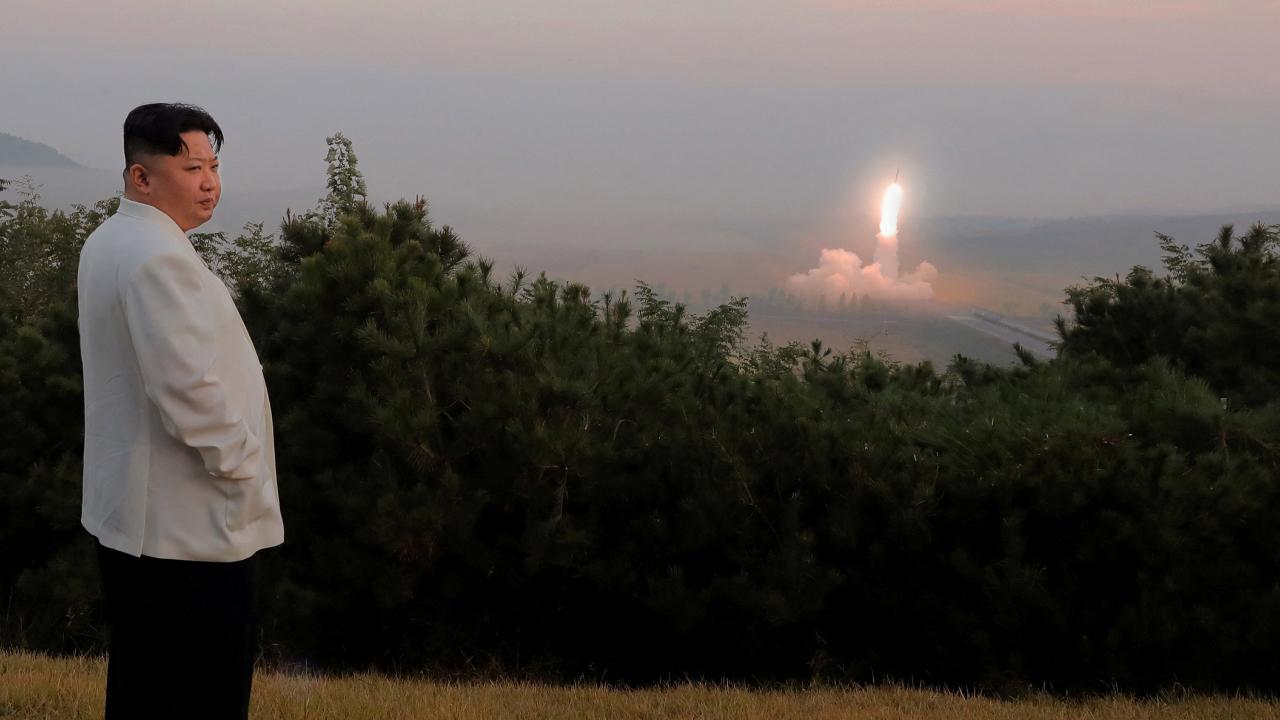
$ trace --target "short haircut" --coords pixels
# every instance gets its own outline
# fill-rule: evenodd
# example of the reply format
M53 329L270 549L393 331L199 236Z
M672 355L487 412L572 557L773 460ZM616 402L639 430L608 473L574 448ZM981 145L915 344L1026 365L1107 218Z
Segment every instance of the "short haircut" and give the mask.
M196 106L176 103L152 103L136 107L126 117L123 128L123 140L126 169L141 160L142 155L162 155L176 156L188 149L180 134L199 129L210 136L215 152L220 151L223 141L223 133L214 119L204 110Z

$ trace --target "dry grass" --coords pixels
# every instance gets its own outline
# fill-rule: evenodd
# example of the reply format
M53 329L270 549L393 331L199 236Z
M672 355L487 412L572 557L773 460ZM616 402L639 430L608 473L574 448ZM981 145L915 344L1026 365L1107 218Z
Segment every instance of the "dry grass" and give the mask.
M1149 718L1194 719L1280 718L1280 702L1257 699L1203 696L1161 701L1140 701L1120 696L1075 703L1045 696L1011 702L942 692L893 687L781 691L762 691L728 686L678 685L663 689L628 691L592 686L552 686L518 683L449 683L430 680L396 680L374 675L323 677L264 672L256 676L251 718L327 719L356 718L363 720L430 718L457 720L512 718L531 720L605 718L694 718L803 719L870 718L888 720L909 718L966 719L1020 719L1081 718L1127 720ZM77 720L101 717L106 663L100 658L65 659L18 653L0 653L0 718Z

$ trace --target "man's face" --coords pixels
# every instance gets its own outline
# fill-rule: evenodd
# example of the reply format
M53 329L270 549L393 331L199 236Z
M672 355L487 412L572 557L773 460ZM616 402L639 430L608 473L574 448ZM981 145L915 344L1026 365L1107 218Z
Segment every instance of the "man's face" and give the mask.
M132 194L142 195L137 200L153 205L168 214L184 232L203 224L210 219L220 198L221 186L218 161L208 137L203 131L194 130L180 134L188 149L174 156L160 154L146 156L142 163L144 173L141 179L132 167L129 172Z

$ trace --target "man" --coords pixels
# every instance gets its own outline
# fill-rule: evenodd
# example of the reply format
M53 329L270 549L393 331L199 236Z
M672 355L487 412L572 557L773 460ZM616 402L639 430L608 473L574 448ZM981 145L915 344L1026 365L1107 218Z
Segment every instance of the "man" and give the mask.
M151 103L134 109L124 122L125 192L118 211L91 234L81 252L78 271L79 327L84 378L85 430L82 525L97 538L110 640L106 700L106 718L247 718L256 648L252 566L255 552L284 542L278 499L270 406L257 353L225 286L196 253L185 233L210 220L221 193L218 158L224 134L211 116L195 106Z

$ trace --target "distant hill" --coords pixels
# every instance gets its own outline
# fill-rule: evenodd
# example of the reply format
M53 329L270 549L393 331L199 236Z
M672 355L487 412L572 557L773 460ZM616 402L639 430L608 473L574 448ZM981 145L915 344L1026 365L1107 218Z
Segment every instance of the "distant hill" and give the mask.
M30 168L56 167L65 168L80 167L77 163L63 155L55 149L47 145L0 132L0 168L8 166Z

